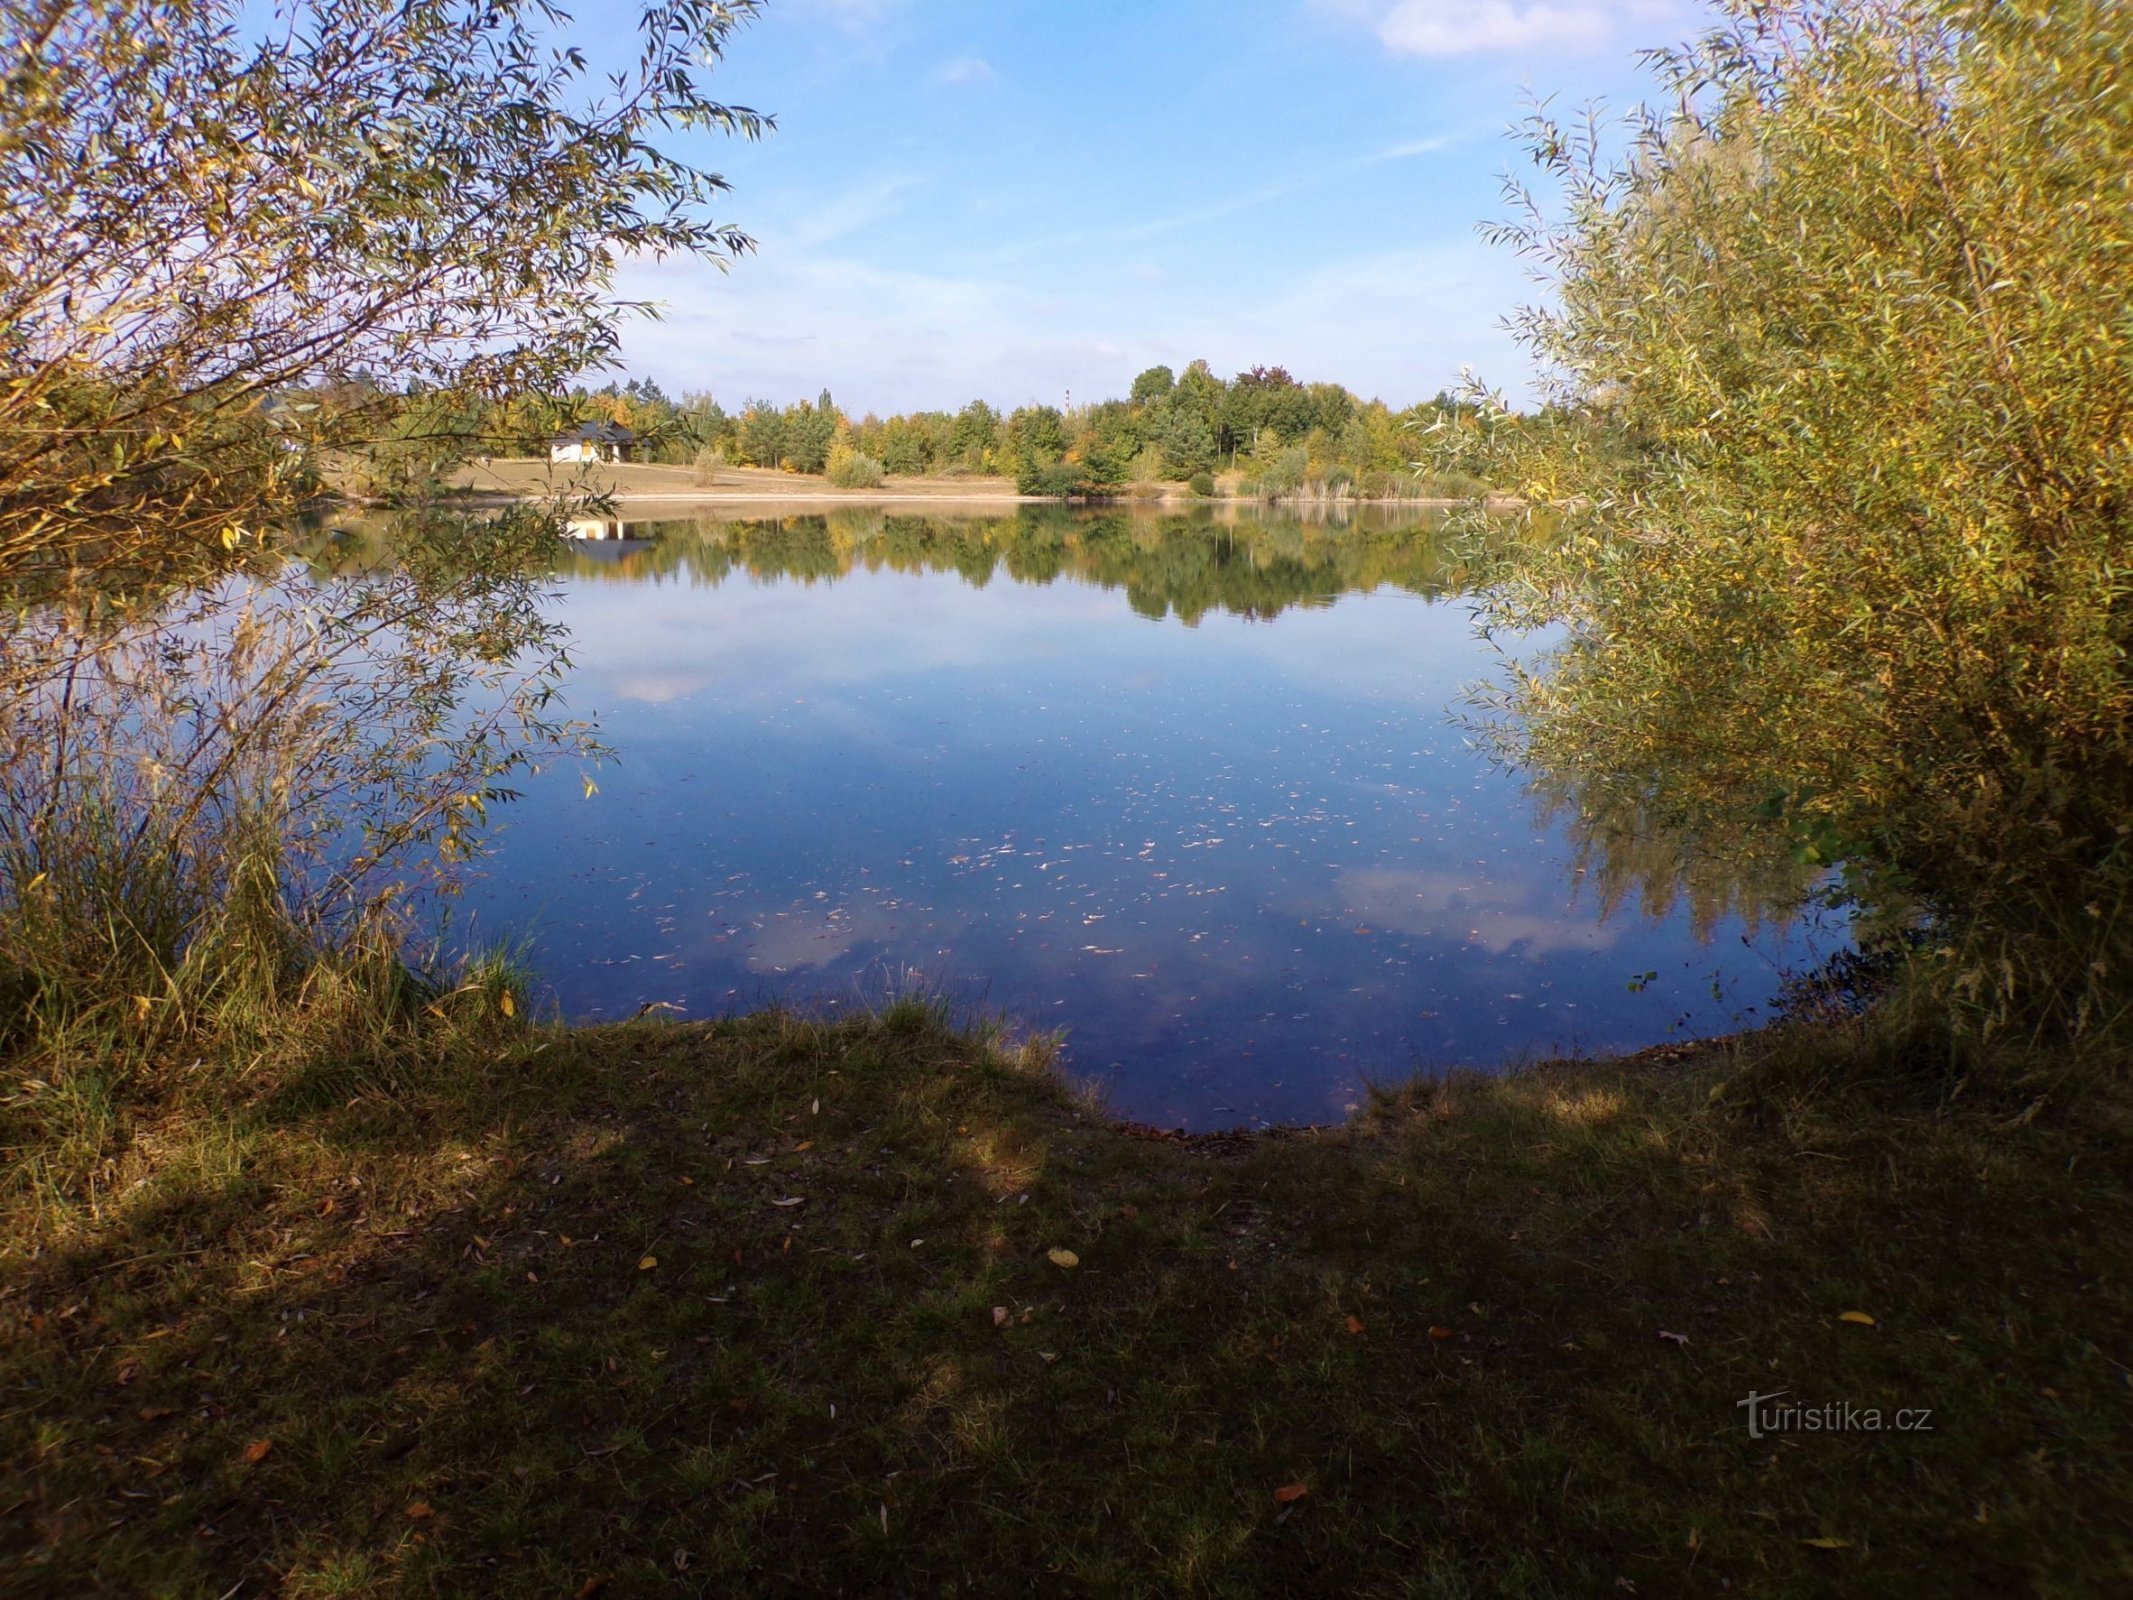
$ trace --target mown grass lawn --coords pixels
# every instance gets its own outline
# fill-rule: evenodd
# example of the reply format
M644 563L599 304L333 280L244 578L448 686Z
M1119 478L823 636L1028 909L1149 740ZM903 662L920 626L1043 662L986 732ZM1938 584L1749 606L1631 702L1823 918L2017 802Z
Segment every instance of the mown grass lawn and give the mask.
M1957 1083L1859 1035L1822 1032L1408 1090L1344 1129L1187 1141L1115 1129L1024 1060L908 1001L871 1021L825 1024L773 1013L716 1024L517 1030L435 1074L314 1074L209 1119L196 1111L126 1123L87 1189L57 1195L22 1142L45 1083L15 1096L8 1241L0 1269L0 1591L42 1595L671 1594L2110 1595L2133 1585L2133 1185L2123 1090L2008 1075ZM1779 1390L1797 1404L1931 1412L1928 1431L1750 1433L1740 1401Z

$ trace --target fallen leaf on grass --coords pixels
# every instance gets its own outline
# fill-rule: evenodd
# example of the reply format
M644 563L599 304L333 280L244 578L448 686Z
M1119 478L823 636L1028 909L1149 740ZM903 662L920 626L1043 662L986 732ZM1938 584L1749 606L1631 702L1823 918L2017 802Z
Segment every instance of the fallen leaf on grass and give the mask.
M1428 1330L1428 1337L1434 1341L1446 1341L1454 1338L1454 1330L1440 1325L1433 1325Z
M604 1576L588 1578L583 1585L576 1591L573 1600L594 1600L608 1585L610 1580Z
M771 1204L776 1207L787 1208L800 1205L805 1203L806 1196L790 1196L771 1200Z
M1010 1319L1010 1312L1008 1307L1003 1305L997 1305L992 1308L992 1322L996 1328L1005 1326Z
M410 1505L406 1511L406 1516L412 1520L428 1520L434 1516L434 1511L428 1502L419 1501Z
M647 1254L641 1258L637 1265L639 1271L646 1271L654 1269L658 1266L658 1260L656 1256Z
M1878 1325L1876 1319L1870 1314L1857 1310L1848 1310L1841 1313L1837 1319L1841 1322L1873 1327Z
M794 1147L794 1153L801 1153L813 1148L815 1141L811 1140L801 1142Z
M249 1464L257 1464L266 1458L273 1448L272 1438L263 1438L253 1442L244 1450L244 1460Z
M1277 1487L1273 1492L1274 1499L1281 1504L1291 1504L1305 1497L1309 1492L1307 1484L1299 1482Z
M1359 1318L1350 1313L1345 1320L1345 1325L1348 1333L1352 1335L1361 1335L1365 1330L1365 1326Z
M1080 1265L1080 1258L1074 1251L1061 1247L1052 1247L1047 1252L1047 1258L1055 1265L1065 1269L1071 1269Z
M1799 1543L1808 1547L1827 1550L1847 1549L1851 1547L1851 1541L1845 1539L1830 1537L1802 1538Z
M1678 1348L1685 1348L1689 1345L1690 1341L1686 1335L1662 1329L1657 1332L1660 1339L1673 1343Z

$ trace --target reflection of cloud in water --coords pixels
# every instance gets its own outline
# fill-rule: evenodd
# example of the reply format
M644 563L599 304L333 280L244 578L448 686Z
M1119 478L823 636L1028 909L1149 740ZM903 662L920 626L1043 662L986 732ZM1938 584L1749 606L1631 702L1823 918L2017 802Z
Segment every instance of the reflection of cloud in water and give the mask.
M1529 955L1561 950L1603 951L1616 943L1616 931L1577 911L1566 901L1554 909L1547 903L1562 892L1559 884L1535 882L1494 882L1441 872L1377 867L1342 870L1334 883L1344 914L1393 931L1420 937L1463 940L1500 955L1520 947Z
M1045 587L1003 586L998 594L919 576L858 571L835 583L732 583L724 597L689 588L577 586L570 595L570 622L584 666L577 675L578 697L595 708L604 696L663 704L656 696L631 691L642 686L687 682L690 690L716 685L724 714L755 713L790 705L795 696L879 683L887 675L979 670L994 678L1023 662L1074 658L1066 637L1100 632L1117 603L1101 591L1070 583ZM705 627L705 613L719 599L717 628Z
M774 974L823 968L851 956L853 950L866 946L911 946L924 939L928 953L946 938L949 930L935 914L904 907L890 909L859 905L822 910L798 908L769 914L760 927L744 931L740 936L746 943L745 966L757 974ZM950 918L957 926L964 919Z
M709 687L709 680L702 675L682 673L663 673L648 671L617 675L608 681L605 691L617 699L655 705L668 703L685 698Z

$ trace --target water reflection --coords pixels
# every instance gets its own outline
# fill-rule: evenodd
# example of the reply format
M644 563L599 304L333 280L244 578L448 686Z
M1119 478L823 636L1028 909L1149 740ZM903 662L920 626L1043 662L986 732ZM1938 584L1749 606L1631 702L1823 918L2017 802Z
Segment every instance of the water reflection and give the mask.
M662 1000L701 1016L783 995L851 1005L913 971L1038 1027L1066 1029L1069 1063L1130 1116L1194 1126L1339 1117L1369 1079L1564 1050L1609 1050L1748 1021L1811 948L1799 928L1648 900L1644 916L1596 862L1576 819L1541 815L1519 776L1494 768L1461 730L1462 686L1491 668L1457 593L1462 574L1414 515L1328 523L1043 509L984 519L854 512L645 525L565 555L564 614L576 638L572 709L596 714L620 759L589 798L567 773L532 785L471 903L484 929L535 928L539 963L570 1014L616 1016Z

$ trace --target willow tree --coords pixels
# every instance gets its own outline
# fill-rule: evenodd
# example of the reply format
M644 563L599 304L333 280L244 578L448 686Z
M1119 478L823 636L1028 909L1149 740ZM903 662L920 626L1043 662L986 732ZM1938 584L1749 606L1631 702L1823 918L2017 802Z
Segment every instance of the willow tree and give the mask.
M7 0L0 4L0 580L59 565L110 569L241 542L306 490L300 464L378 441L412 390L447 434L470 401L550 390L612 352L626 307L614 293L614 268L628 256L681 251L723 259L748 247L746 236L708 211L725 183L654 142L689 129L756 135L764 119L706 97L704 71L757 0L665 0L645 6L625 69L610 75L549 35L560 15L542 0L281 0L270 11L228 0Z
M1755 812L1782 822L1804 858L1847 861L1871 906L1917 913L1958 986L1993 1009L2082 1024L2127 1004L2128 896L2133 890L2133 277L2133 9L2104 0L1731 0L1699 42L1648 57L1665 89L1620 154L1603 128L1535 117L1526 133L1545 180L1499 237L1526 254L1550 295L1517 324L1547 384L1545 413L1518 425L1486 421L1496 478L1564 514L1551 554L1497 586L1500 620L1567 623L1569 644L1517 685L1519 752L1599 807L1717 838Z
M462 447L489 400L551 391L612 353L625 315L614 275L628 257L680 251L725 260L749 241L711 213L723 180L661 147L695 131L756 135L764 119L706 98L702 76L756 0L649 2L620 71L606 73L555 36L563 16L540 0L279 0L0 0L0 1039L62 1041L75 1020L152 1043L317 990L310 975L356 954L398 995L397 947L411 893L467 854L508 773L590 744L553 697L566 642L544 595L553 528L521 512L472 528L433 507L407 519L373 560L294 531L285 515L313 490L305 465L331 453Z

